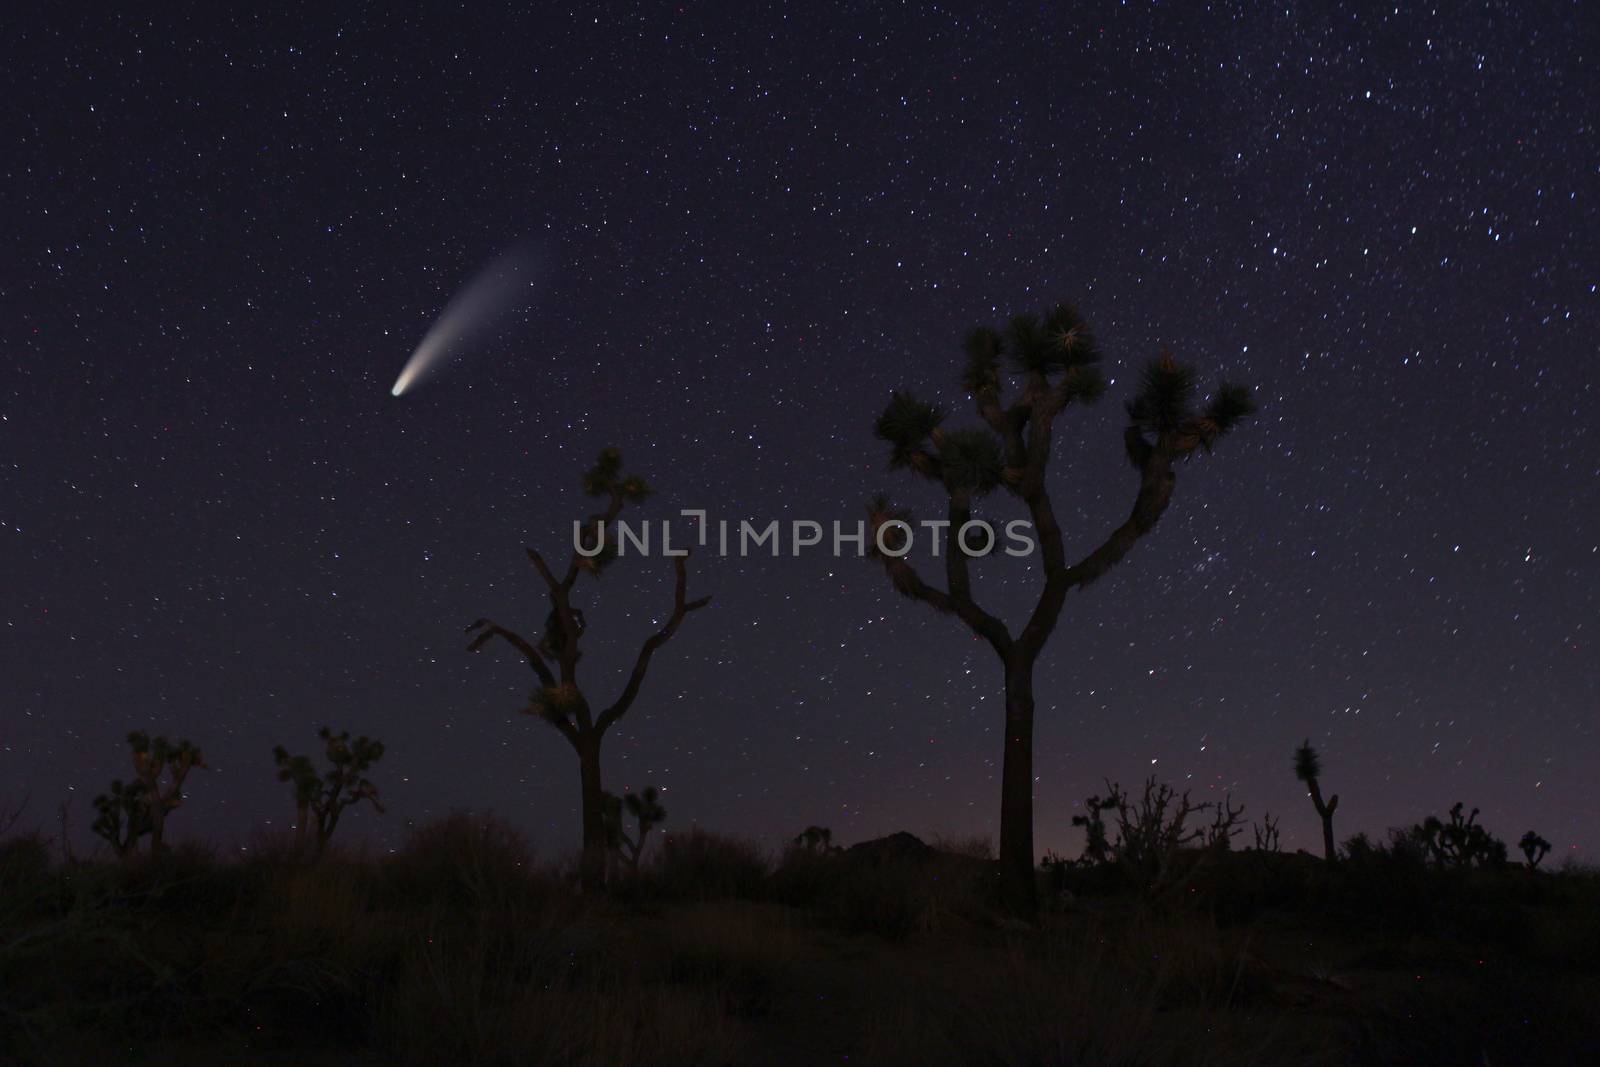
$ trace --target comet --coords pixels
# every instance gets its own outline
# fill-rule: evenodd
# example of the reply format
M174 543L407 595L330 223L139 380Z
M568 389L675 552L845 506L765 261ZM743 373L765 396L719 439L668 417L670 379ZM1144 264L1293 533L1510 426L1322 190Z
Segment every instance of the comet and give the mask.
M402 369L391 390L391 396L400 397L428 378L451 357L464 354L515 311L526 307L536 294L543 271L543 257L530 245L518 245L505 252L473 277L451 300L430 327Z

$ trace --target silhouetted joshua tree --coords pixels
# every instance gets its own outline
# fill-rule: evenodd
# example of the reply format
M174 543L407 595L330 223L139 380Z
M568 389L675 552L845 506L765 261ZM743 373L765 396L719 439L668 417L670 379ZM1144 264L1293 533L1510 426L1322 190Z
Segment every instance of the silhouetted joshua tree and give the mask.
M1322 823L1325 857L1328 862L1334 862L1338 856L1333 827L1333 817L1339 803L1339 796L1335 794L1325 802L1321 792L1319 780L1321 771L1320 757L1308 739L1295 749L1294 766L1296 777L1307 786L1315 809Z
M659 791L651 785L639 793L629 793L620 798L610 793L605 793L605 809L608 843L615 853L626 859L630 872L636 872L650 831L666 819L667 811L659 801ZM624 812L635 820L636 831L631 837L626 830L623 817Z
M383 743L362 735L352 741L348 731L335 734L326 725L317 732L325 747L325 755L330 767L324 772L319 772L309 757L301 755L291 756L283 746L276 746L273 751L278 780L291 783L296 803L295 852L305 856L308 847L306 833L308 825L313 826L316 835L310 846L312 857L320 857L346 809L366 800L381 815L385 810L380 801L377 787L364 776L368 770L383 757L385 749Z
M1107 781L1107 795L1086 798L1084 814L1073 816L1072 825L1084 828L1086 837L1082 860L1091 866L1113 864L1119 867L1132 885L1149 898L1169 894L1187 882L1211 854L1230 850L1232 838L1239 833L1243 806L1233 806L1229 795L1219 802L1193 802L1187 791L1180 793L1152 776L1145 781L1141 797L1137 802L1116 783ZM1190 816L1209 812L1213 813L1210 824L1189 827ZM1202 846L1187 867L1180 869L1179 856L1197 846ZM1108 811L1116 816L1115 837L1108 829L1105 818Z
M558 576L538 552L529 547L526 553L546 585L551 607L546 619L544 635L538 645L488 619L479 619L466 629L472 636L468 649L476 652L494 637L500 637L521 653L540 682L524 711L549 723L571 744L579 759L582 808L583 850L580 872L585 889L592 892L604 886L608 841L600 752L605 733L632 708L655 652L674 636L686 615L707 605L711 598L686 599L686 549L674 556L675 586L673 606L663 626L643 642L624 687L614 701L596 713L577 681L577 666L581 658L580 641L588 632L582 613L572 604L576 585L581 574L597 576L617 558L616 520L625 505L643 502L651 493L643 477L621 474L621 452L608 447L584 477L585 492L606 502L604 510L589 517L583 525L582 553L575 546L564 572Z
M1550 843L1533 830L1528 830L1519 841L1519 848L1524 854L1527 867L1530 871L1537 869L1540 863L1550 851L1552 847Z
M1013 318L1005 333L978 327L965 340L966 366L960 379L985 427L946 431L944 409L896 391L875 425L877 436L890 444L890 467L908 468L944 489L950 544L945 556L946 588L929 585L904 556L908 546L907 514L881 496L869 505L870 537L896 591L959 619L990 645L1004 667L1005 713L999 858L1005 899L1013 912L1030 916L1034 912L1033 785L1034 666L1058 620L1068 593L1101 577L1156 525L1172 500L1177 462L1210 447L1255 410L1248 389L1223 383L1203 411L1193 408L1196 391L1194 373L1165 352L1145 370L1137 396L1128 404L1124 446L1140 483L1129 516L1081 559L1070 563L1046 479L1055 420L1070 404L1093 404L1105 391L1096 345L1084 321L1070 305L1059 305L1041 319L1026 315ZM1028 508L1042 563L1043 588L1027 622L1017 634L982 606L973 589L966 546L957 535L971 518L975 500L1001 487ZM1001 356L1007 356L1017 379L1011 397L1002 396L1008 381Z
M1431 815L1411 829L1411 837L1421 842L1428 856L1440 868L1463 869L1474 867L1502 867L1507 861L1506 843L1494 837L1476 821L1480 809L1475 808L1464 816L1464 804L1458 801L1449 811L1449 821L1445 822Z
M831 829L813 825L808 827L794 838L794 845L805 852L824 853L834 851L831 836Z
M186 739L174 744L162 735L152 739L144 731L134 731L128 735L136 777L142 788L152 855L160 855L165 849L164 832L167 816L184 803L183 785L191 770L205 767L201 750Z
M112 781L109 792L95 796L93 804L97 814L90 828L95 835L105 840L119 859L127 859L135 853L140 839L151 832L144 783L137 781L126 783L119 779Z

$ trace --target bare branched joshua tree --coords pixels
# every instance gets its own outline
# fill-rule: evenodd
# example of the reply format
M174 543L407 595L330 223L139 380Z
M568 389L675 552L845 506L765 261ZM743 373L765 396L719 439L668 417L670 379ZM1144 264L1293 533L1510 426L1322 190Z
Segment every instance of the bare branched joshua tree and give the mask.
M1137 801L1117 783L1107 781L1105 795L1087 797L1083 814L1073 816L1071 822L1086 831L1083 861L1091 865L1116 865L1146 899L1169 895L1187 882L1207 859L1231 849L1232 839L1242 831L1243 805L1234 806L1229 793L1219 801L1194 802L1187 791L1181 793L1152 777L1147 779ZM1190 818L1210 814L1210 823L1190 826ZM1107 827L1107 812L1114 817L1115 827ZM1187 863L1180 862L1187 851L1194 853Z
M381 814L384 810L376 786L364 776L383 756L385 749L383 743L362 735L352 740L348 731L336 734L325 725L317 734L324 743L329 769L319 772L308 755L290 755L282 745L275 747L274 754L278 780L292 784L296 806L295 852L302 856L320 857L346 809L365 801ZM307 826L314 830L314 838L307 844Z
M1335 794L1325 801L1320 786L1321 763L1319 754L1308 739L1295 749L1294 768L1297 779L1306 784L1315 809L1322 824L1326 862L1333 863L1338 857L1333 828L1333 817L1339 803L1339 796Z
M524 711L550 723L571 745L579 758L582 810L583 850L580 872L585 890L596 891L604 886L608 842L600 753L604 734L633 707L655 653L675 635L686 615L707 605L711 598L687 599L686 554L673 556L675 583L673 603L664 624L643 642L622 691L610 704L596 710L579 684L577 670L588 625L573 601L578 581L584 573L597 577L618 557L616 522L625 505L642 503L652 492L642 477L623 474L621 452L609 447L583 478L587 494L605 501L604 510L590 516L583 525L583 552L575 547L564 570L558 574L535 549L525 550L546 586L550 603L543 636L537 644L489 619L479 619L467 628L470 651L477 651L498 636L524 657L539 683Z
M1012 911L1026 917L1034 912L1033 784L1034 668L1071 592L1101 578L1153 529L1172 501L1176 463L1211 447L1256 409L1248 389L1223 382L1205 407L1197 410L1195 374L1166 351L1145 370L1137 396L1126 407L1125 451L1139 478L1130 515L1081 558L1070 562L1046 478L1056 419L1068 406L1094 404L1105 391L1096 345L1085 322L1071 305L1060 305L1041 318L1025 315L1013 319L1004 333L980 327L968 335L962 385L973 400L982 428L945 430L946 412L905 392L895 392L876 424L876 434L891 445L890 467L906 468L943 487L951 543L945 555L945 589L927 583L904 556L908 527L892 525L909 517L883 496L868 506L872 541L896 591L958 618L993 649L1004 668L1005 719L999 856L1005 900ZM970 576L968 546L956 535L972 517L976 500L1001 488L1026 506L1039 547L1043 584L1032 612L1018 633L981 605ZM1016 381L1002 367L1006 356Z

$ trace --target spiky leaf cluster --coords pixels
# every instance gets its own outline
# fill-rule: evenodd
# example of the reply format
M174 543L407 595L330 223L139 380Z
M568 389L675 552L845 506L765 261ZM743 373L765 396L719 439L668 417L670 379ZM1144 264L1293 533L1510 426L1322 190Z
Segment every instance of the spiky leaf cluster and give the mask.
M897 468L912 464L914 458L924 447L946 417L946 412L938 406L919 400L911 392L895 391L874 425L875 436L891 445L891 467Z
M1042 320L1032 315L1017 315L1009 322L1007 332L1007 347L1014 366L1024 373L1048 376L1074 368L1086 368L1098 362L1100 357L1092 334L1079 313L1072 305L1063 303L1051 309Z
M1249 389L1224 380L1201 413L1194 414L1193 404L1197 391L1194 372L1188 366L1178 363L1169 351L1144 369L1138 394L1126 405L1130 422L1128 444L1130 457L1138 464L1150 449L1144 435L1165 436L1180 454L1190 454L1196 448L1211 449L1219 438L1227 434L1258 409Z
M953 492L968 492L981 495L994 489L1000 483L1003 465L1000 442L989 431L982 429L968 429L943 433L939 448L940 466L945 485Z
M584 700L577 686L573 684L561 684L554 686L541 687L532 694L527 712L553 724L570 724Z
M1141 374L1139 392L1126 406L1129 420L1141 429L1154 434L1174 432L1190 417L1190 406L1196 391L1195 377L1192 368L1177 362L1169 351L1146 366Z
M607 447L601 451L594 466L584 473L583 480L584 492L593 497L605 497L617 492L628 503L639 503L648 498L652 491L642 476L622 474L622 453L617 447Z
M1294 755L1294 769L1297 779L1303 782L1308 782L1321 776L1320 756L1308 739L1296 748Z

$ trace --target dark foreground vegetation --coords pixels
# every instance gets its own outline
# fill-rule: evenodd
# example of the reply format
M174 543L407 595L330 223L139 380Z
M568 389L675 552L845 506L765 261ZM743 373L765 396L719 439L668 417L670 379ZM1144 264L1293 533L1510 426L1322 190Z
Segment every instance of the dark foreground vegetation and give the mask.
M1187 848L1152 880L1130 862L1053 862L1039 873L1042 910L1036 926L1003 919L987 843L924 843L904 834L841 851L816 827L776 858L752 844L695 830L666 836L602 895L581 895L576 865L539 865L517 832L491 817L462 814L415 831L401 852L376 857L332 846L318 858L289 842L264 842L233 860L185 846L125 862L58 861L44 838L14 835L0 847L0 1062L8 1064L896 1064L1579 1064L1600 1062L1600 878L1587 870L1439 864L1404 834L1378 845L1361 838L1339 862L1263 849Z

